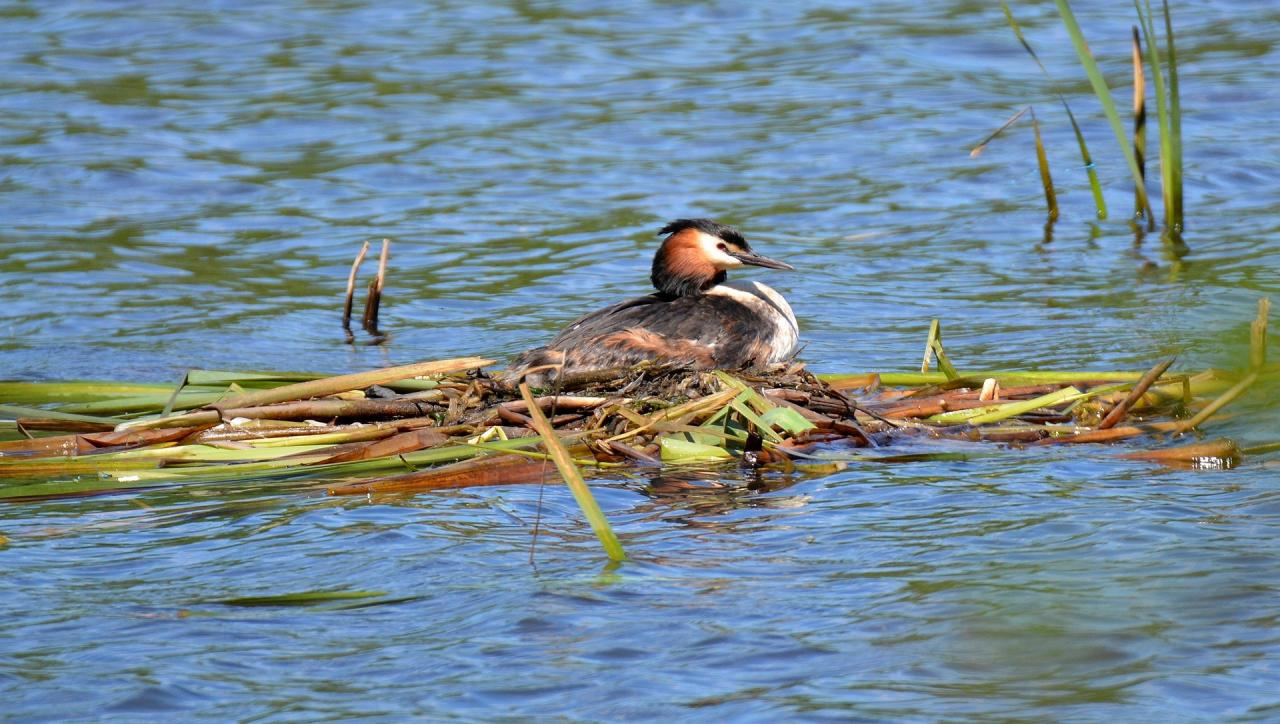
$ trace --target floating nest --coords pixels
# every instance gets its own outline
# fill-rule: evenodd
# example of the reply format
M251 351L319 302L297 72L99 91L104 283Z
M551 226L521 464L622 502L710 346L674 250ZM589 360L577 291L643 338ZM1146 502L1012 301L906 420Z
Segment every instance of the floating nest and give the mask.
M757 467L891 455L904 439L941 438L1022 446L1111 441L1190 432L1243 392L1258 374L1237 377L1214 371L1192 374L1170 373L1167 361L1146 372L1021 372L813 375L801 363L761 372L689 371L643 367L567 380L555 390L514 387L485 373L490 360L466 357L333 377L289 373L189 372L179 386L96 383L0 383L0 407L10 439L0 442L0 498L23 499L92 494L238 478L323 479L317 485L332 495L414 491L545 480L548 473L546 432L584 469L632 465L733 464ZM1221 442L1135 454L1228 466L1239 454L1233 444Z

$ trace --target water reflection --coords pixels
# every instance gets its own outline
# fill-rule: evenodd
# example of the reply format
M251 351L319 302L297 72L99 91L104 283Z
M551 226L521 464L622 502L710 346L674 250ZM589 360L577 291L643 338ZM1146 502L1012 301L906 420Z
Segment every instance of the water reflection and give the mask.
M706 528L728 533L735 529L736 522L723 519L726 514L744 508L796 508L804 505L808 499L805 495L778 496L777 492L789 489L802 481L802 477L770 471L754 470L742 471L742 477L727 478L723 469L699 471L674 469L651 477L640 492L652 501L651 505L632 507L632 512L699 528Z

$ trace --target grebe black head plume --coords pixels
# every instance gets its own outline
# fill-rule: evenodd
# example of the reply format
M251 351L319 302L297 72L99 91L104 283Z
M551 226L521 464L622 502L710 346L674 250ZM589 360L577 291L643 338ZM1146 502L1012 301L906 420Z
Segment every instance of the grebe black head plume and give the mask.
M726 280L726 269L749 265L791 270L791 266L754 253L741 233L732 227L706 219L678 219L663 227L659 234L667 236L653 260L651 280L660 293L673 297L697 295Z

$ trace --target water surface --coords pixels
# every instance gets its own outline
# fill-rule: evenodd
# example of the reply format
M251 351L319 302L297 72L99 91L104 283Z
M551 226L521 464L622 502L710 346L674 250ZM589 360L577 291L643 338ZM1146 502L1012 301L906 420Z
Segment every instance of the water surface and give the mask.
M674 217L707 216L738 225L757 248L801 271L752 273L787 294L801 319L807 361L818 371L911 369L931 318L942 318L950 354L963 367L1142 368L1176 353L1183 368L1242 365L1256 298L1280 289L1277 11L1266 3L1197 1L1175 7L1184 98L1189 255L1181 255L1126 222L1131 201L1125 168L1051 9L1015 8L1084 123L1113 211L1097 222L1070 132L1049 86L1003 24L999 9L980 3L510 3L224 2L187 6L146 3L16 3L0 12L0 378L174 380L188 367L344 372L431 358L515 354L602 301L645 292L656 230ZM641 473L599 480L598 494L633 560L609 571L568 493L531 487L358 500L320 498L292 484L254 481L0 507L4 581L0 711L18 718L205 716L211 718L428 717L988 719L992 717L1266 719L1279 713L1280 500L1272 455L1230 471L1169 470L1115 458L1110 447L1048 452L961 447L970 460L853 467L837 474L705 472L730 488L676 497ZM348 265L364 239L393 239L382 345L346 345L337 319ZM1042 117L1064 213L1048 241L1029 130L1023 127L972 160L966 150L1029 101ZM1076 10L1112 83L1126 84L1131 9L1119 3L1077 3ZM319 589L380 590L377 606L233 609L220 599ZM1209 432L1253 443L1274 439L1274 394L1263 387ZM543 527L530 565L532 529Z

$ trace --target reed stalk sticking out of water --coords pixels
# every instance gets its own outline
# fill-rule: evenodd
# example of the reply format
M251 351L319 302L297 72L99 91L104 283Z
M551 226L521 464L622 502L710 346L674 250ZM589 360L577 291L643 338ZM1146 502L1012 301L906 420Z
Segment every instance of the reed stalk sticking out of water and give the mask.
M1154 25L1152 9L1149 0L1142 0L1142 6L1135 0L1135 7L1147 38L1147 58L1154 84L1160 135L1162 194L1164 209L1165 234L1178 241L1184 226L1183 212L1181 113L1175 42L1167 0L1162 2L1165 31L1166 60L1168 74L1167 85L1162 73L1161 57Z
M1006 131L1025 115L1031 115L1037 163L1046 199L1047 209L1046 242L1051 236L1051 226L1058 219L1059 211L1048 160L1038 121L1032 107L1028 106L1018 111L1003 124L976 145L970 151L970 157L975 157L981 154L992 141Z
M1134 181L1139 205L1149 216L1151 207L1142 172L1138 166L1135 152L1126 135L1108 85L1096 63L1081 29L1078 24L1067 0L1055 0L1064 25L1070 36L1078 57L1100 102L1113 131Z
M1059 209L1051 175L1049 164L1042 137L1038 120L1032 108L1031 115L1031 121L1034 134L1037 160L1043 188L1046 198L1048 221L1053 222L1059 218Z
M1251 326L1250 369L1255 371L1264 368L1266 361L1266 354L1268 323L1271 303L1269 296L1259 299L1257 315Z
M389 256L389 249L390 243L389 239L383 239L377 272L375 278L370 282L366 300L366 304L363 317L363 328L368 332L376 337L381 336L378 330L378 319L381 301L385 283L385 278Z
M387 337L378 330L378 319L388 263L390 243L389 239L383 239L377 272L374 278L369 283L362 319L362 328L373 337L372 344L381 344ZM347 344L355 343L355 337L350 328L350 322L353 308L355 284L358 271L370 248L370 242L365 241L355 259L348 275L343 307L342 324Z
M1146 88L1141 38L1141 31L1135 24L1132 28L1133 41L1131 58L1134 78L1133 105L1134 124L1133 129L1133 146L1140 177L1145 189L1146 127ZM1134 217L1138 219L1146 218L1148 230L1154 229L1155 220L1142 205L1142 199L1135 185Z
M1175 40L1167 0L1161 0L1164 23L1164 51L1162 55L1150 0L1133 0L1140 25L1134 27L1131 54L1133 65L1134 87L1133 101L1134 119L1132 143L1125 136L1111 92L1095 61L1067 0L1055 0L1063 23L1071 38L1081 64L1112 128L1135 183L1135 217L1147 219L1148 228L1154 228L1154 217L1145 180L1146 140L1146 79L1149 74L1154 90L1160 140L1160 162L1164 239L1177 247L1183 247L1181 235L1184 228L1183 187L1183 159L1180 98ZM1141 35L1147 36L1144 49Z
M370 248L370 242L365 240L352 265L348 277L345 296L342 320L343 329L347 331L350 341L350 323L354 299L355 281L360 267Z
M934 318L931 322L926 341L925 350L920 373L928 373L931 361L936 357L940 371L948 381L959 379L960 375L952 364L942 345L940 321Z
M1107 218L1108 213L1097 171L1083 134L1075 117L1065 97L1053 81L1047 69L1023 33L1006 2L1001 0L1001 7L1008 23L1021 45L1033 59L1044 75L1050 79L1051 88L1060 101L1071 125L1076 138L1083 165L1088 177L1095 204L1097 217L1101 219ZM1052 204L1051 218L1056 219L1056 202ZM1042 172L1047 166L1047 162L1042 168ZM1039 135L1037 128L1037 140Z

